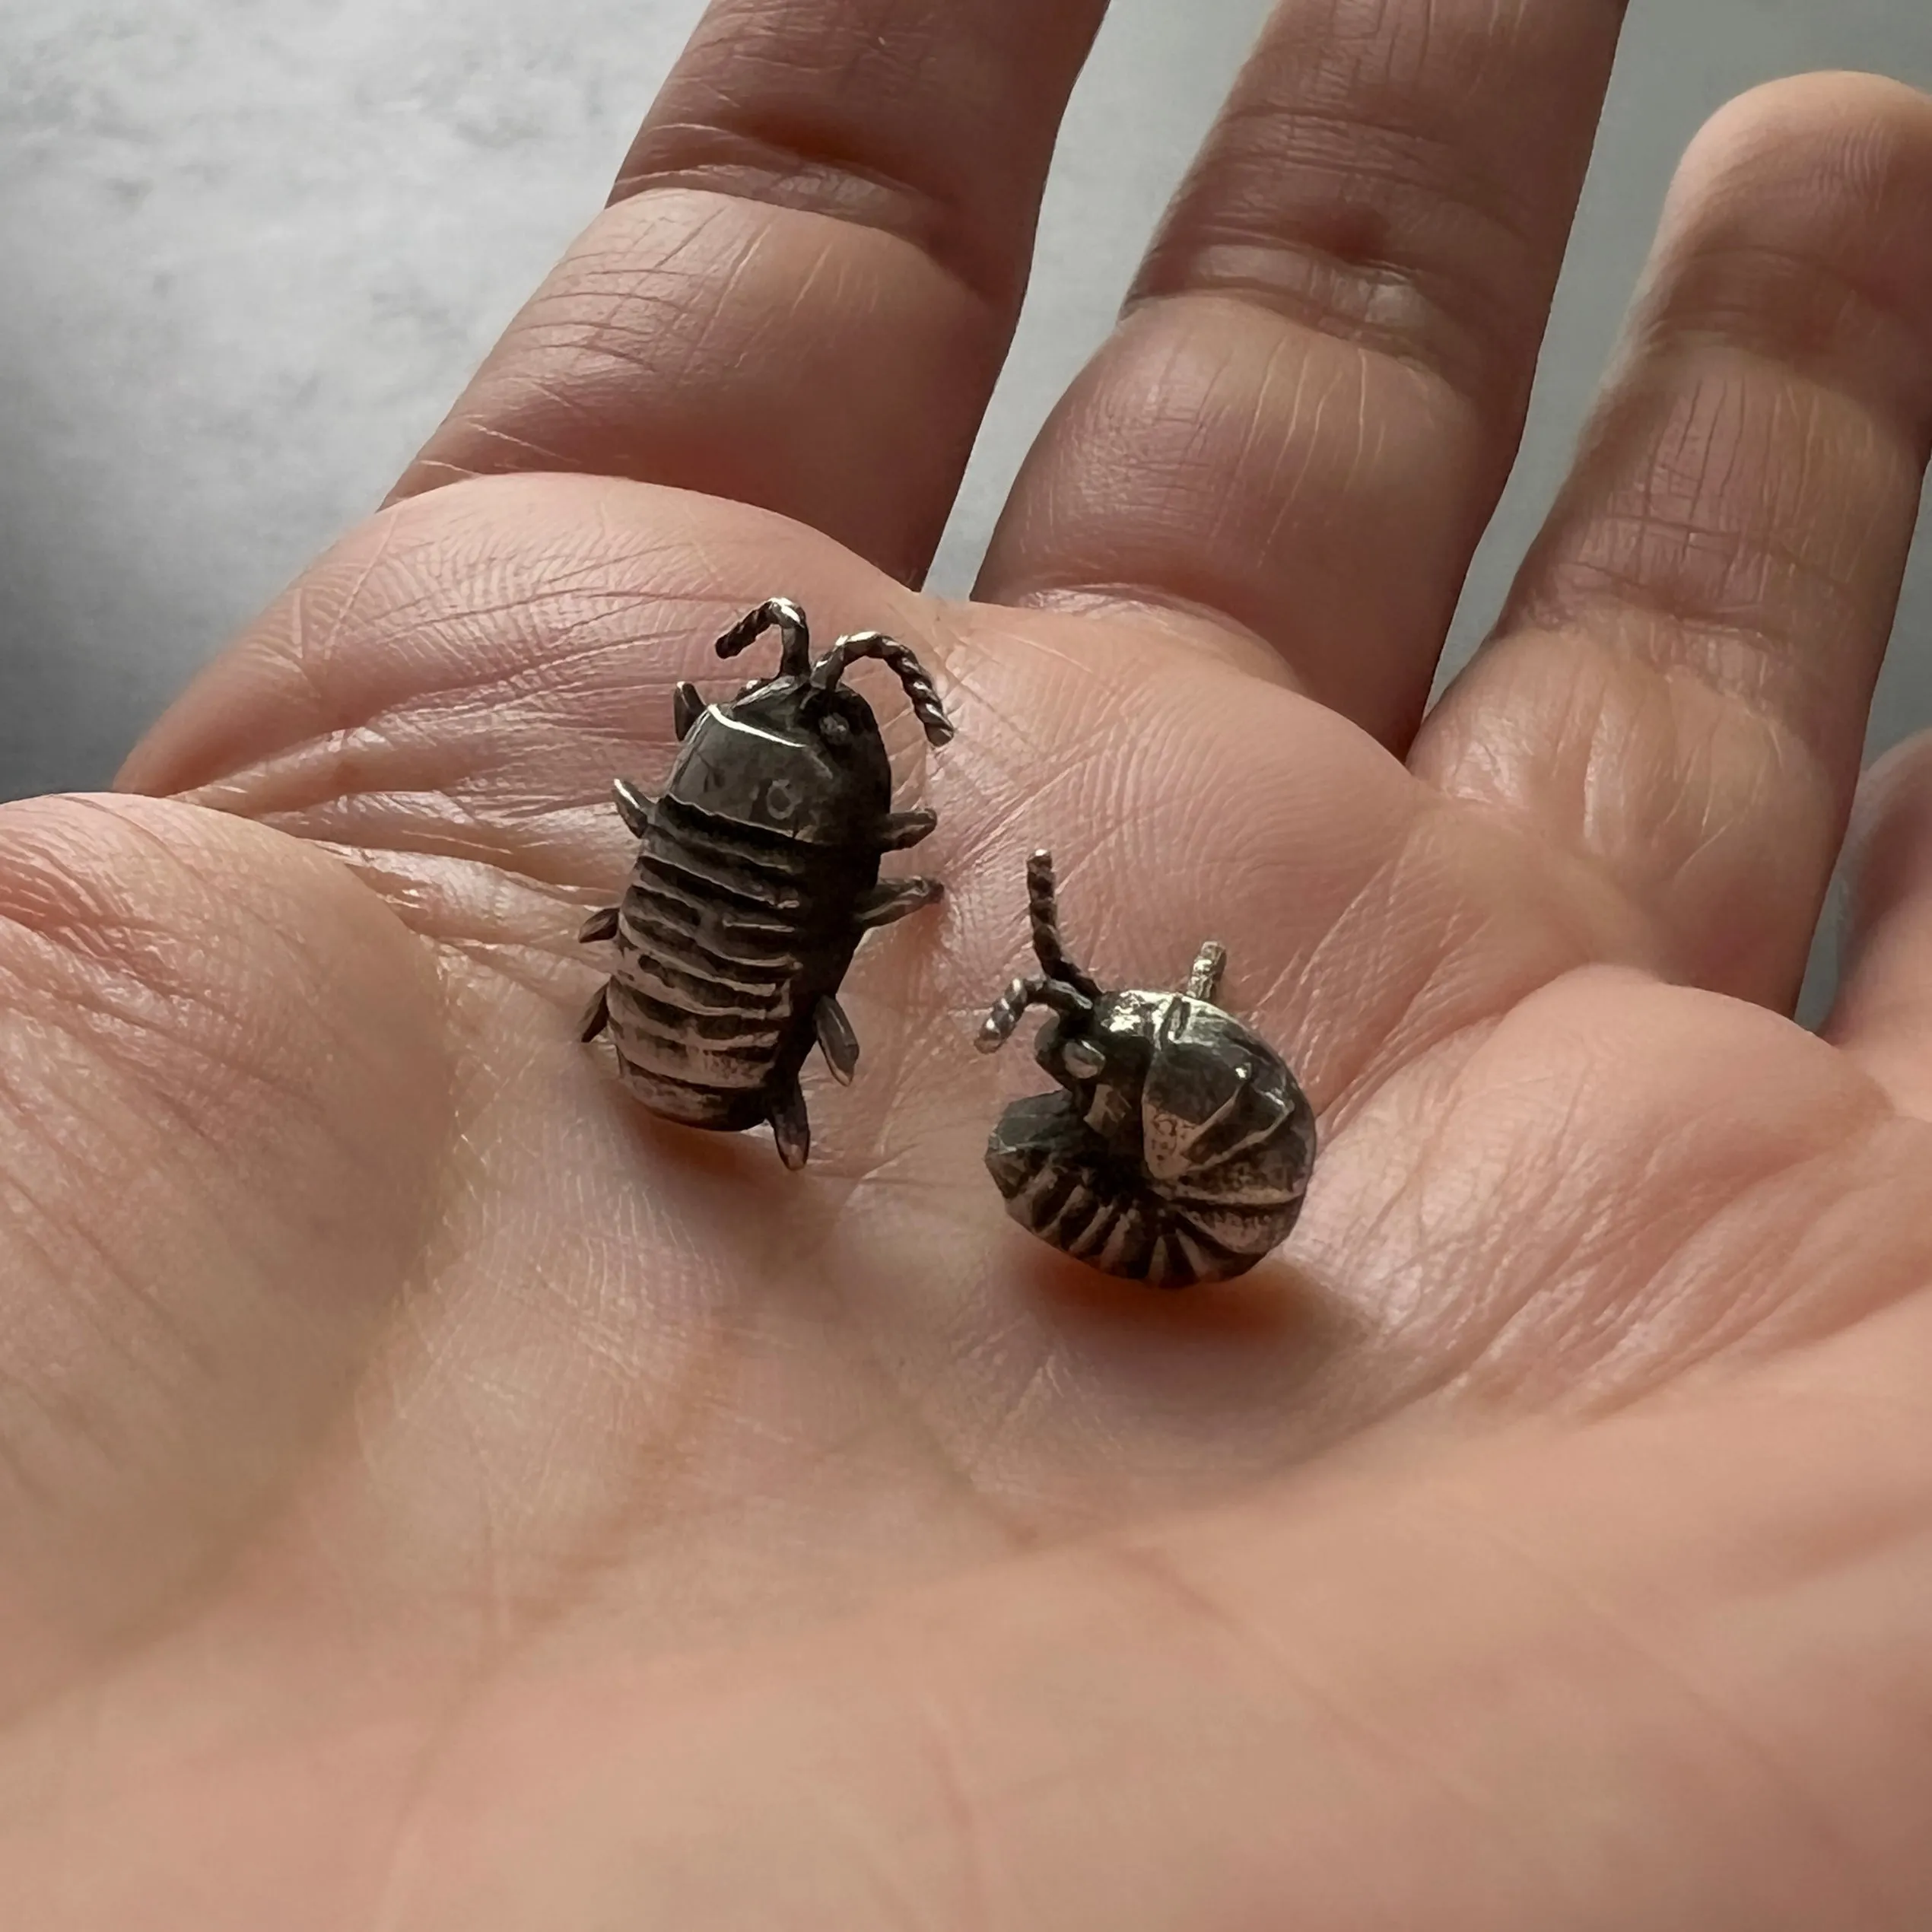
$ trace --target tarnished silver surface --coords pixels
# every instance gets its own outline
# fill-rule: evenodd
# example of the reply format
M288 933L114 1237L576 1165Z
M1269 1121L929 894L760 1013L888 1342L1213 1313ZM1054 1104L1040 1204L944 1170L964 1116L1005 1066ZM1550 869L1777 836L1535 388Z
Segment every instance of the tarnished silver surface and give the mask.
M842 678L850 663L877 659L896 672L931 743L944 745L954 733L929 678L910 649L875 632L844 637L814 664L805 612L788 599L773 599L752 612L718 641L718 655L729 659L775 628L783 652L778 675L747 685L732 701L708 706L691 685L677 688L674 721L682 748L663 798L653 800L624 780L615 786L617 808L641 844L624 900L589 920L583 939L616 943L616 967L585 1018L584 1040L610 1034L626 1085L653 1113L693 1127L730 1132L771 1123L785 1165L796 1171L806 1165L811 1134L798 1074L815 1045L841 1083L853 1077L859 1044L836 996L863 934L937 901L944 889L935 879L879 881L881 854L918 844L937 825L931 811L891 812L892 773L872 710Z
M1228 955L1215 942L1203 946L1184 993L1107 992L1068 957L1060 939L1051 855L1041 852L1028 864L1029 910L1041 974L1015 980L993 1008L978 1039L981 1051L997 1051L1031 1006L1047 1006L1053 1016L1040 1033L1035 1057L1063 1091L1022 1099L1007 1108L990 1140L986 1162L1015 1221L1052 1245L1101 1271L1171 1289L1242 1275L1288 1238L1298 1216L1316 1155L1316 1123L1311 1107L1284 1060L1254 1033L1214 1004Z

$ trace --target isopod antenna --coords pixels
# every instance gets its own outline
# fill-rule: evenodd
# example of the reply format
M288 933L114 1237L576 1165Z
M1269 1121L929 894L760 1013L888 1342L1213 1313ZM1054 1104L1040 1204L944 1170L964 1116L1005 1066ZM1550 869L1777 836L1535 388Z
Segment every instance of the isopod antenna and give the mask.
M956 734L930 678L917 656L908 647L879 632L860 632L841 637L811 670L811 688L820 703L839 684L850 663L871 659L885 663L898 678L929 742L937 748L948 744Z
M1086 971L1068 955L1060 931L1054 864L1050 852L1042 850L1031 855L1027 868L1028 904L1033 946L1047 979L1073 988L1090 1003L1102 997L1102 989Z
M1016 978L996 1003L983 1025L976 1043L980 1053L996 1052L1015 1031L1026 1012L1034 1006L1046 1006L1063 1016L1085 1020L1094 1010L1093 1002L1077 988L1063 980L1038 976Z
M779 630L781 647L780 677L806 678L811 671L809 631L806 614L800 606L789 599L775 598L766 601L736 624L717 641L717 655L723 659L738 656L771 629Z

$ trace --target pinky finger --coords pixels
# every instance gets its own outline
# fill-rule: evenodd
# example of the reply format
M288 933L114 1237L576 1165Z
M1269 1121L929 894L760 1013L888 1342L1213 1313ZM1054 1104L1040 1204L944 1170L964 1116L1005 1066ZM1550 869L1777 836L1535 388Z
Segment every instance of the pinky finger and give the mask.
M1852 895L1844 978L1827 1034L1862 1063L1908 1113L1932 1120L1932 733L1926 733L1900 748L1874 769L1862 789L1854 824Z

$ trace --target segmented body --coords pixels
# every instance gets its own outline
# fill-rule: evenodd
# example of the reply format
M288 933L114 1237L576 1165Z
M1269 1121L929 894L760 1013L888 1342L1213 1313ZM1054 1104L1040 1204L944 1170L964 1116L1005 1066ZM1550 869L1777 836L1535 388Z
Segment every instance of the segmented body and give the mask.
M794 1089L800 1068L816 1041L818 1001L837 993L862 936L853 910L880 875L878 844L812 844L713 815L679 800L674 790L655 804L618 915L616 960L608 994L609 1026L625 1083L654 1113L692 1126L734 1132L765 1122Z
M1002 1146L989 1160L1014 1221L1050 1244L1104 1273L1147 1281L1156 1286L1180 1288L1227 1273L1225 1254L1200 1236L1181 1209L1149 1189L1136 1163L1117 1158L1085 1124L1071 1096L1055 1092L1015 1102L1002 1120Z

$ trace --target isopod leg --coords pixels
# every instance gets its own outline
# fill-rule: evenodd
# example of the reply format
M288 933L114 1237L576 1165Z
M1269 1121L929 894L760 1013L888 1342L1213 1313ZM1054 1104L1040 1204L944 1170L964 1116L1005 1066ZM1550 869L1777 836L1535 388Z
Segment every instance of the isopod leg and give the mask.
M803 1170L809 1159L812 1133L806 1101L795 1080L786 1095L776 1104L770 1117L779 1154L786 1168L794 1173Z
M596 1039L608 1028L610 1019L608 1001L609 988L607 983L600 987L585 1012L580 1033L580 1041L587 1044Z
M850 1085L855 1075L860 1055L859 1042L849 1018L834 996L829 995L821 997L815 1012L818 1041L833 1076L840 1085Z
M591 915L580 931L580 943L589 944L607 941L615 937L619 928L620 910L617 906L602 909Z
M674 727L676 738L681 744L706 709L704 701L696 685L688 682L679 682L674 691Z
M650 829L653 801L629 780L618 779L612 787L615 807L628 828L637 837L642 839Z
M943 882L934 879L917 878L880 883L861 898L856 912L856 923L863 931L888 925L939 901L944 896Z
M884 821L879 843L882 853L907 850L923 841L937 828L938 813L929 809L921 809L890 815Z

